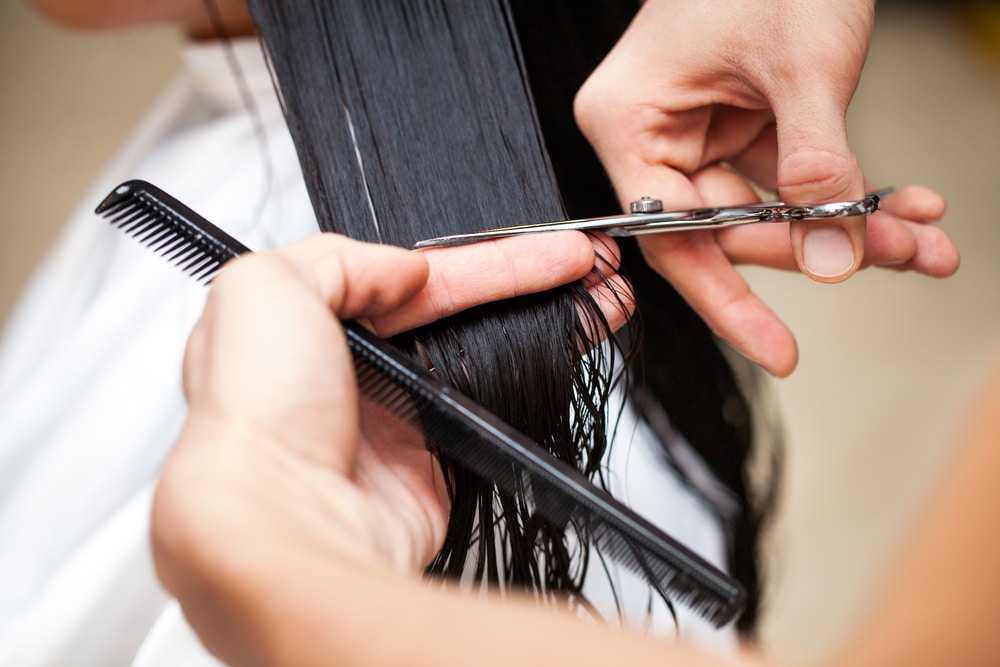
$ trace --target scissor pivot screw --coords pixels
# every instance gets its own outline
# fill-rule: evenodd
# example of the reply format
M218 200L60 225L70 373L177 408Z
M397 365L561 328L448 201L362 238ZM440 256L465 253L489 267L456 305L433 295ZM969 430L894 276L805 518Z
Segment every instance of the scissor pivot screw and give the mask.
M661 200L651 198L647 196L643 196L638 200L630 202L630 212L634 214L658 213L663 211L663 204Z

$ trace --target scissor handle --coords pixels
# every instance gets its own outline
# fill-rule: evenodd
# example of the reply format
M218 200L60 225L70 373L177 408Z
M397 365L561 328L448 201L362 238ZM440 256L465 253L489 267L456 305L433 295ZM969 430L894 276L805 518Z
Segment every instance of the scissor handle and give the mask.
M662 218L656 213L639 213L632 216L646 216L649 218L633 224L623 225L607 232L613 236L629 236L676 231L734 226L744 224L766 222L787 222L809 220L818 220L867 215L877 210L881 198L893 192L893 188L885 188L869 194L862 200L812 205L788 205L779 201L743 206L714 209L714 214L693 219ZM631 210L636 211L640 202L647 209L650 205L647 197L637 202L632 202Z

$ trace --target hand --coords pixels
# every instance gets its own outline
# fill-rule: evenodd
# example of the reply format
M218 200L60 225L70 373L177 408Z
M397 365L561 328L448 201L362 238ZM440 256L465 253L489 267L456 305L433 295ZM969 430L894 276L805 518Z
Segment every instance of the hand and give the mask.
M694 3L677 0L648 0L617 45L581 89L576 100L577 121L603 162L623 204L647 194L663 199L668 209L757 202L753 184L791 203L821 203L863 198L867 184L847 141L845 116L866 58L873 20L872 0L768 0L710 0ZM958 268L958 253L944 233L927 225L944 215L941 197L924 188L907 188L884 200L881 212L864 219L744 227L717 232L691 232L643 236L639 242L650 265L669 280L718 335L775 375L788 375L798 362L794 335L753 292L732 266L740 262L801 271L821 282L844 281L862 266L875 265L946 277Z
M234 261L216 277L203 315L190 337L183 373L190 409L183 433L161 476L154 505L153 536L157 572L210 648L241 645L219 622L236 608L249 615L281 612L267 607L289 566L310 554L321 562L405 573L419 572L439 550L446 529L447 500L439 466L418 435L388 420L377 421L378 432L360 430L361 415L350 355L339 319L366 321L381 335L391 335L484 302L540 291L587 276L594 266L596 244L603 255L614 247L576 232L560 232L545 243L525 237L424 252L364 244L333 235L321 235L273 253L246 256ZM610 310L607 317L620 324L625 314Z

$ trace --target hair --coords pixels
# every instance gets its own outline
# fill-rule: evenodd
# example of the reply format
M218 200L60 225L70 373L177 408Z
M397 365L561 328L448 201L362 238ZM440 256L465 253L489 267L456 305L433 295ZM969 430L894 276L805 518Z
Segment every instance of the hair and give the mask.
M579 86L622 33L638 6L638 2L602 0L580 9L574 0L539 2L531 0L249 0L250 9L273 73L320 228L364 240L410 247L417 239L508 225L612 213L619 208L605 173L572 120L572 99ZM461 391L588 476L599 477L610 431L609 405L620 349L597 342L612 337L608 322L581 282L549 291L476 308L392 339L397 346L422 360ZM625 362L631 370L630 391L641 415L659 405L741 506L732 519L730 569L749 589L751 604L738 623L745 632L753 627L760 590L755 548L771 495L756 500L746 473L753 439L751 412L732 369L708 329L666 282L646 267L633 243L624 243L622 269L636 288L638 315L620 341L645 333ZM525 587L583 602L580 592L587 565L588 537L582 526L561 527L539 519L523 494L508 495L440 456L453 502L445 544L427 572L452 577L468 576L505 587ZM581 340L592 344L590 353L581 353Z

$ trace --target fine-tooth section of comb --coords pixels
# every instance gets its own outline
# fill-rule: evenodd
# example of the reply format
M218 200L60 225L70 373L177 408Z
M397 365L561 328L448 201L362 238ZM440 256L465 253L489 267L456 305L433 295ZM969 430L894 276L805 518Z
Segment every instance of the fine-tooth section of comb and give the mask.
M433 376L389 344L356 323L343 323L354 361L358 385L363 395L422 432L429 443L475 474L494 483L506 493L525 493L538 514L562 528L572 524L588 531L603 556L648 579L655 586L719 627L736 618L745 601L743 586L605 492L572 467L559 460L488 411ZM135 179L118 186L95 210L197 279L207 284L227 260L251 250L157 187Z
M602 554L630 570L647 578L711 622L721 626L733 619L746 600L742 586L585 478L580 472L561 461L468 398L416 368L409 359L356 323L344 322L361 391L400 418L420 428L429 442L477 475L493 482L509 493L516 488L530 495L538 514L564 528L571 519L588 529Z

